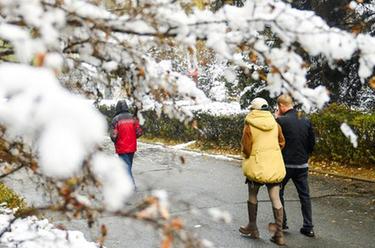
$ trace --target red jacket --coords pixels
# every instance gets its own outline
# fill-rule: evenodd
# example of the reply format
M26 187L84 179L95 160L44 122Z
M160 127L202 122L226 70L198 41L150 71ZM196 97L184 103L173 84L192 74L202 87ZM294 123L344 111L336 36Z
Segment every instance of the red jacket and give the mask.
M142 129L140 128L139 121L135 118L128 112L124 112L115 116L112 122L111 127L111 138L115 145L116 152L117 154L134 153L137 149L137 138L142 135Z

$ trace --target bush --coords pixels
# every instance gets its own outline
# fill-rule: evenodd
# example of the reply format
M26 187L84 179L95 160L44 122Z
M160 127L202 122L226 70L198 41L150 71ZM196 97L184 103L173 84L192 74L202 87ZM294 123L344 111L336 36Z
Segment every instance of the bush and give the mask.
M194 129L192 122L184 123L176 119L170 119L167 115L163 114L158 118L157 114L153 111L142 112L145 122L142 126L143 131L145 137L152 138L156 137L159 138L169 139L181 142L185 142L196 139L198 135L197 130Z
M204 113L200 113L196 115L195 120L197 121L200 132L197 141L205 148L227 148L236 150L240 151L240 140L241 140L244 121L245 115L216 116L214 116Z
M343 105L333 104L318 113L312 114L310 118L313 124L317 138L317 142L314 154L316 159L354 165L375 165L375 114L369 114L363 113L349 109ZM354 148L349 139L344 136L340 129L340 127L343 122L347 123L358 137L358 147Z
M114 118L115 112L115 105L109 105L99 104L95 104L95 106L105 117L108 124L108 126L109 128L111 123L113 116Z

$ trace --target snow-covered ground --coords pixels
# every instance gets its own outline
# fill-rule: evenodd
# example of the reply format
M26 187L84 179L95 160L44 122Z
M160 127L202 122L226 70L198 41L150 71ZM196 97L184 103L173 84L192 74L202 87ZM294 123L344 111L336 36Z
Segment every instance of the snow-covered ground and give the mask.
M15 219L13 211L2 206L0 208L0 232L2 235L0 239L1 244L7 247L30 248L96 248L100 247L99 244L87 241L81 231L72 231L59 229L50 224L47 219L39 220L34 216Z

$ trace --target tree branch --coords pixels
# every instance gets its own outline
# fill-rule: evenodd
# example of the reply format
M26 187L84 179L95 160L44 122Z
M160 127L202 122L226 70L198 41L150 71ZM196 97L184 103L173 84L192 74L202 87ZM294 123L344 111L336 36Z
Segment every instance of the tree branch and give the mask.
M21 165L17 167L6 173L0 175L0 179L4 178L14 173L24 167L26 166L23 164L21 164Z

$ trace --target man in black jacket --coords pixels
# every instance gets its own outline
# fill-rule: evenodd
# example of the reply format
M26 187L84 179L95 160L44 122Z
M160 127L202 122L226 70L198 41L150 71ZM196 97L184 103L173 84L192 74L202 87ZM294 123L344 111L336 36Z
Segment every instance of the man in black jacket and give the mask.
M313 150L315 143L315 137L311 122L305 118L299 116L297 112L293 107L293 99L288 95L281 95L277 100L278 108L277 117L277 121L281 127L285 138L286 144L282 152L284 161L286 168L286 175L282 183L282 186L280 190L280 197L282 204L284 207L284 216L283 229L288 229L285 211L284 194L285 187L289 180L292 179L299 196L303 218L303 226L300 230L301 233L309 237L314 237L315 235L313 228L312 217L312 211L308 181L308 159Z

